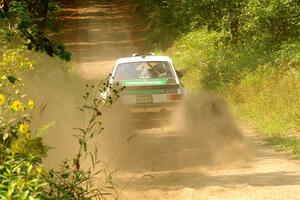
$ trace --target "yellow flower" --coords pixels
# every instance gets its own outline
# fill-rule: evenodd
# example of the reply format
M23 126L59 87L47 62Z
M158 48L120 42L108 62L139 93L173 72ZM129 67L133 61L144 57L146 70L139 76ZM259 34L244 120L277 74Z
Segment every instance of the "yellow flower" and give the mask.
M29 132L29 125L25 123L21 123L19 126L18 131L25 134Z
M12 103L11 108L14 112L15 111L23 110L24 108L24 106L22 102L18 100L16 100Z
M33 100L29 100L27 104L29 109L32 110L35 106L35 102Z
M0 105L4 105L5 101L5 96L1 94L0 95Z

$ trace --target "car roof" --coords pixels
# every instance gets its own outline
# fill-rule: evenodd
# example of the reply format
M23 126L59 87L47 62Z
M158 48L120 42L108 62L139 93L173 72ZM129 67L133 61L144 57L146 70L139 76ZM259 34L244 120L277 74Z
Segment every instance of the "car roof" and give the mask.
M118 64L134 62L155 61L160 61L164 62L162 61L172 62L170 57L166 56L160 56L148 55L146 56L135 56L129 57L119 58L116 63Z

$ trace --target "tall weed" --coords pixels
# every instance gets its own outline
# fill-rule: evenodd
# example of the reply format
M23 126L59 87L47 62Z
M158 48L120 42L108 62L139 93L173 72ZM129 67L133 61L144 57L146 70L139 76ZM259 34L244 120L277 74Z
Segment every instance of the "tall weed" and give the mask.
M278 50L271 50L260 45L256 46L244 44L229 44L226 42L227 34L213 31L205 29L201 29L189 33L176 42L166 53L173 57L176 65L189 71L182 80L186 86L192 89L204 88L217 90L225 95L240 117L251 123L257 128L267 135L272 143L280 145L282 148L291 150L296 154L300 152L299 141L293 138L300 129L300 48L299 42L284 42Z

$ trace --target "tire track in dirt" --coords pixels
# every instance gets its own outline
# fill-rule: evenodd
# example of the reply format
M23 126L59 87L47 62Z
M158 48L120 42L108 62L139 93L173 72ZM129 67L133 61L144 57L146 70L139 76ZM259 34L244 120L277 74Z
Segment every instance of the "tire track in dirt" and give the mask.
M249 158L243 162L231 162L220 165L208 162L201 149L201 144L195 146L193 138L180 134L176 130L158 129L142 132L131 142L123 153L119 155L119 170L116 174L116 180L120 189L120 199L135 199L192 200L196 199L217 200L225 199L232 200L251 200L255 199L280 200L300 200L300 166L298 161L290 160L288 155L274 151L254 131L247 128L242 128L245 137ZM134 10L132 6L121 0L104 1L90 0L77 1L77 9L66 10L68 14L62 20L63 29L57 37L63 40L74 55L73 59L83 77L87 79L100 79L110 72L116 59L123 56L127 56L133 53L145 50L144 39L139 37L144 30L136 25Z
M272 150L262 139L257 137L257 133L248 129L244 129L244 134L247 141L247 149L249 153L249 158L244 162L229 162L221 164L212 163L207 161L206 157L200 149L193 145L193 141L177 135L170 136L162 136L163 133L154 133L157 135L135 141L136 149L144 149L142 156L147 158L142 166L136 158L135 165L141 166L140 170L125 170L120 172L122 183L127 186L121 194L121 199L177 199L184 200L188 199L193 200L200 199L219 200L223 199L232 200L250 200L263 199L278 200L291 199L293 200L300 199L300 178L299 163L288 159L286 155ZM132 151L130 156L136 156L136 152Z

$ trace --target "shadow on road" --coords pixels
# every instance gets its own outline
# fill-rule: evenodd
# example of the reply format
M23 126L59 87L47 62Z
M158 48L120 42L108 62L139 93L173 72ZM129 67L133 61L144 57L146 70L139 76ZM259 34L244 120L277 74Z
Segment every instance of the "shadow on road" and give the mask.
M73 61L78 64L83 76L88 79L100 79L110 73L116 59L120 57L125 57L137 52L145 52L146 49L144 36L145 28L141 24L137 22L134 7L126 1L115 0L111 1L102 1L100 2L96 0L78 1L76 5L77 9L75 9L70 0L64 0L67 1L63 4L64 10L60 22L60 30L58 34L51 35L52 37L57 38L65 43L67 49L71 51Z

